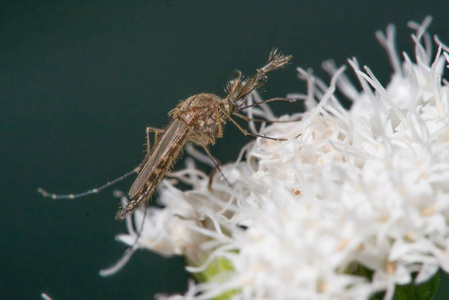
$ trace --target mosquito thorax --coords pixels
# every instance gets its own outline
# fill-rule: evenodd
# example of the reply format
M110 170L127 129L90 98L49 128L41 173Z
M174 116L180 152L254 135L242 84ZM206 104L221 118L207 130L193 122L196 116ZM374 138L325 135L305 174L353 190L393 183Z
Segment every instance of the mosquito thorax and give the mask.
M221 122L217 105L221 99L216 95L208 93L202 93L190 97L179 104L174 111L173 117L180 119L188 126L192 128L195 133L201 141L201 144L214 144L217 137L221 137L221 127L218 122ZM196 138L194 137L192 139L196 144Z

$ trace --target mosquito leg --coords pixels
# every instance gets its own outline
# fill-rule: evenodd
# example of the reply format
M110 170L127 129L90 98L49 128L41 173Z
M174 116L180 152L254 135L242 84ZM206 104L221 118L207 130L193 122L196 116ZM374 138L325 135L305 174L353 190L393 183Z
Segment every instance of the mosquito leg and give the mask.
M239 111L252 107L258 106L262 104L273 102L284 102L293 103L298 101L295 99L286 98L280 97L275 97L277 98L273 98L265 100L260 102L256 102L250 105L243 106L243 102L238 108Z
M94 188L84 192L73 194L59 194L51 193L41 188L37 190L43 197L55 199L74 199L79 198L93 194L99 193L102 190L136 173L139 173L141 168L142 168L142 164L141 164L135 168L131 171L115 179L104 184L99 187ZM157 143L158 134L162 133L164 131L161 129L153 128L148 126L147 130L147 143L148 151L147 156L150 152L150 145L149 132L156 132L155 139L155 143Z
M121 269L122 269L129 260L133 254L138 248L138 243L141 236L147 215L147 211L149 210L149 203L145 201L144 206L144 213L142 221L139 229L137 224L133 225L133 219L132 221L133 216L129 215L126 217L127 227L129 226L129 234L132 235L132 230L136 231L135 232L135 238L133 244L127 248L127 249L122 255L118 261L112 266L108 268L101 270L100 273L101 276L106 277L117 273ZM130 229L133 228L135 229Z
M194 143L201 145L202 147L213 163L215 167L213 168L216 169L217 169L223 177L226 182L229 186L233 186L231 184L226 178L220 167L220 161L213 156L199 135L194 132L192 133L196 136L196 141L200 141L199 143L197 142ZM210 185L208 186L209 191L211 191L211 189ZM211 179L209 179L209 185L210 183L211 185Z
M286 141L289 139L281 138L275 138L263 135L262 135L251 133L246 130L239 125L227 112L223 111L223 112L227 117L242 133L247 136L247 135L255 137L259 137L272 140L281 141Z
M215 166L212 172L211 172L213 176L213 174L215 169L219 171L219 172L223 177L223 178L228 185L231 186L232 186L225 176L220 167L221 164L219 160L212 156L212 155L208 148L204 145L202 145L202 146L204 150L213 162ZM212 189L211 185L212 181L210 177L209 178L208 190L211 191L212 191Z
M134 174L139 172L140 168L136 167L135 169L99 187L89 190L85 192L74 194L58 194L50 193L45 190L41 188L38 188L37 191L44 197L46 197L54 199L74 199L83 197L91 194L95 194L108 187Z
M250 118L244 115L237 113L233 113L233 115L241 119L242 119L247 122L251 122L266 123L279 123L290 122L294 122L292 121L288 121L272 120L260 119L254 118Z
M269 120L259 119L254 118L250 118L244 115L234 112L233 115L235 115L235 116L244 120L248 122L252 121L255 122L270 122Z
M146 137L147 153L145 159L139 164L138 168L138 172L140 172L141 169L151 154L151 149L150 134L151 132L155 133L154 139L155 139L153 146L156 146L157 144L158 138L160 134L164 132L164 130L152 127L147 127L146 130Z
M211 192L212 194L213 190L212 185L214 175L215 175L217 169L215 166L211 171L208 177L208 185L207 187L210 193Z
M148 153L150 153L150 138L149 136L150 132L156 133L155 134L155 138L154 136L155 141L153 145L157 145L159 135L163 133L165 131L162 129L151 127L147 127L146 130L147 145L148 149Z
M264 119L250 118L244 115L238 113L234 113L232 114L241 119L242 119L247 122L254 121L252 122L265 123L288 123L297 122L301 120L300 118L292 120L268 120Z
M258 122L277 123L285 123L296 122L300 121L300 119L290 120L270 120L256 119L252 119L240 114L236 113L233 114L240 118L248 122L251 121ZM249 134L247 135L254 136L269 139L281 141L285 141L288 139L278 138L274 138L266 136L260 135L255 134L247 132ZM294 139L299 138L297 137L301 136L301 133L300 133L294 137ZM231 119L231 121L235 124L234 120Z

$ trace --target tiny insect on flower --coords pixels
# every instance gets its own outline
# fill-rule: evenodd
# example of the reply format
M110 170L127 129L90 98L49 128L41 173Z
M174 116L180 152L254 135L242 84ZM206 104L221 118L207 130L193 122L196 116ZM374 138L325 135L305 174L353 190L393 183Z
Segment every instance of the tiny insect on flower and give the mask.
M244 135L260 137L260 135L246 131L231 116L249 120L246 116L238 114L241 111L254 105L247 104L247 99L250 94L264 85L267 78L266 74L277 69L284 67L291 60L292 56L284 56L275 48L270 53L267 63L253 76L246 80L242 77L242 73L238 70L236 78L228 83L226 90L227 96L223 98L213 94L201 93L190 97L180 102L169 114L171 120L166 129L147 128L147 141L148 149L147 154L141 164L134 170L99 188L78 194L60 195L52 194L40 188L38 190L43 196L58 199L66 198L73 199L97 192L137 171L138 175L129 192L130 201L117 212L116 219L123 220L127 215L132 214L141 204L150 200L157 186L182 152L187 143L191 142L202 147L214 163L217 169L221 172L218 162L208 150L208 146L215 144L216 139L223 136L223 127L228 119L235 124ZM156 132L156 137L153 150L150 146L149 132ZM264 101L263 103L274 101L292 101L288 99L274 98ZM268 139L283 140L269 137L263 136ZM158 135L162 136L158 142Z

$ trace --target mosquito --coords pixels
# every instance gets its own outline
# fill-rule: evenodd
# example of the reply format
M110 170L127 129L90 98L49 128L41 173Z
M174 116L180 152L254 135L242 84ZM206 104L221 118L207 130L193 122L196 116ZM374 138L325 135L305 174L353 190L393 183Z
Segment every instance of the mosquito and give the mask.
M79 194L60 195L52 194L40 188L37 190L45 197L50 197L54 199L69 198L77 198L97 192L134 173L139 173L129 192L129 202L118 210L115 219L121 220L130 215L143 203L149 202L157 186L171 168L182 152L187 143L191 143L201 146L213 162L220 173L219 162L212 156L208 148L209 145L214 145L217 139L223 137L223 127L229 119L244 135L282 141L286 139L274 138L249 132L243 128L234 120L233 116L249 121L254 120L238 113L250 107L274 101L292 101L284 98L275 98L252 104L247 104L247 99L252 92L261 88L266 82L268 73L286 66L291 59L291 55L285 56L275 49L270 52L267 63L248 79L245 79L240 71L236 71L236 78L228 82L225 91L227 95L223 98L209 93L200 93L181 101L169 114L171 121L165 129L147 128L147 153L141 164L134 170L98 188ZM155 132L155 141L152 148L150 145L149 132Z

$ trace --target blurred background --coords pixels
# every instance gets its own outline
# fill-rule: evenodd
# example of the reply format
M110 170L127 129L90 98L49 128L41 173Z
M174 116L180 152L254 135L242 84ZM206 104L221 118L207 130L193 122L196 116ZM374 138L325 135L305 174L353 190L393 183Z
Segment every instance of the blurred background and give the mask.
M144 251L136 253L126 267L115 276L103 278L98 275L98 271L113 264L127 247L114 241L115 235L126 231L125 224L114 220L119 201L111 195L114 188L127 192L134 179L129 179L99 194L76 200L54 201L42 198L36 191L39 186L58 193L80 192L100 185L132 169L144 158L145 126L163 127L168 121L167 113L181 100L199 92L209 92L224 96L223 88L237 68L249 75L265 63L269 51L274 47L294 56L292 65L270 75L263 98L282 96L292 92L306 92L305 85L297 79L296 67L311 68L327 82L328 76L320 69L323 61L332 58L338 65L345 64L347 58L356 56L361 64L368 64L382 83L387 83L392 70L385 52L374 37L375 30L384 30L389 23L397 24L398 49L414 56L407 22L411 20L420 22L428 15L434 16L430 31L449 44L449 26L446 1L365 1L214 0L202 1L193 0L137 1L104 0L81 1L0 1L0 150L1 164L0 171L2 206L0 217L2 223L4 244L0 253L0 299L39 299L40 292L46 292L55 299L151 299L155 293L185 292L188 276L184 271L182 258L164 258ZM223 138L210 151L224 163L235 159L241 147L248 141L233 125L228 124ZM274 105L278 114L301 110L301 104ZM447 284L442 284L436 299L447 299ZM449 277L442 277L442 283L446 283ZM177 168L184 166L181 159Z

